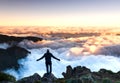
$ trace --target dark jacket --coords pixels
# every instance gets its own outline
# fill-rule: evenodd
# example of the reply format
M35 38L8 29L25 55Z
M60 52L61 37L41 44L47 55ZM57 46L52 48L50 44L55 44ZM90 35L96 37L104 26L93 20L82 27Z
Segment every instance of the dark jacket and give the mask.
M51 57L59 61L61 60L52 55L52 53L48 52L47 52L40 58L36 60L38 61L44 58L45 58L46 64L51 64Z

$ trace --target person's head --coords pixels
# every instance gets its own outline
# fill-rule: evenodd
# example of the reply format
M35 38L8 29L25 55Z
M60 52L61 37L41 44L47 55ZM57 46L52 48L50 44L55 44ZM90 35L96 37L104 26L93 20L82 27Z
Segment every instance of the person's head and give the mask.
M47 49L47 53L49 53L49 49Z

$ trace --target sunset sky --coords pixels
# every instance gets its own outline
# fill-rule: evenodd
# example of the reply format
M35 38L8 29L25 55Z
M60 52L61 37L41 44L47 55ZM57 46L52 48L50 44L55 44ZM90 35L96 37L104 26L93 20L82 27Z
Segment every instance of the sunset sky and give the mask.
M120 27L120 0L0 0L0 25L7 26L46 26L99 26L116 27Z

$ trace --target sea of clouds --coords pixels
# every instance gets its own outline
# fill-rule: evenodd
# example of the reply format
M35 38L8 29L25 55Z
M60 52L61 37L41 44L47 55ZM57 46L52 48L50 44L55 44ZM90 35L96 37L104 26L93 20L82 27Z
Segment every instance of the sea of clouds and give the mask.
M66 38L52 38L48 40L38 41L40 42L34 42L26 40L24 40L18 44L18 45L27 49L32 53L27 56L27 57L18 61L21 66L20 67L18 71L13 70L15 69L9 69L4 71L6 72L13 75L18 79L32 75L35 73L37 73L43 76L45 72L46 74L45 61L44 59L43 59L39 61L35 61L39 58L43 56L47 49L49 49L52 54L61 60L62 61L59 61L52 59L52 66L53 70L52 72L55 76L59 78L63 77L61 73L66 71L66 66L71 65L72 67L81 66L86 66L86 67L91 69L91 71L97 71L102 68L108 69L109 70L113 70L111 71L116 72L120 71L120 59L119 57L120 53L119 51L120 47L120 42L119 44L120 37L118 36L113 36L112 38L109 36L102 36L96 37L92 36L94 37L86 37L70 38L64 39ZM0 44L0 48L3 48L5 49L10 46L6 44Z

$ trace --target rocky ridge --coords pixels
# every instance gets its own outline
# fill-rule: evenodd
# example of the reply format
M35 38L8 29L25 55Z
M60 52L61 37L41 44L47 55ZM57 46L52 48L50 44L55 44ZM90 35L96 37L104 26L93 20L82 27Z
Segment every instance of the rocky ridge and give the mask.
M15 78L11 76L11 79L13 80L8 79L10 80L7 79L7 81L4 79L1 80L1 78L2 78L5 76L1 77L0 78L0 83L120 83L120 72L115 73L109 70L103 69L101 69L97 72L91 72L91 70L83 66L82 68L82 66L78 66L74 68L70 67L72 66L67 66L66 72L64 72L61 74L65 77L63 78L57 78L53 75L55 74L49 74L45 73L42 78L39 74L36 73L31 76L23 78L17 81L15 81ZM1 76L1 72L0 75Z

